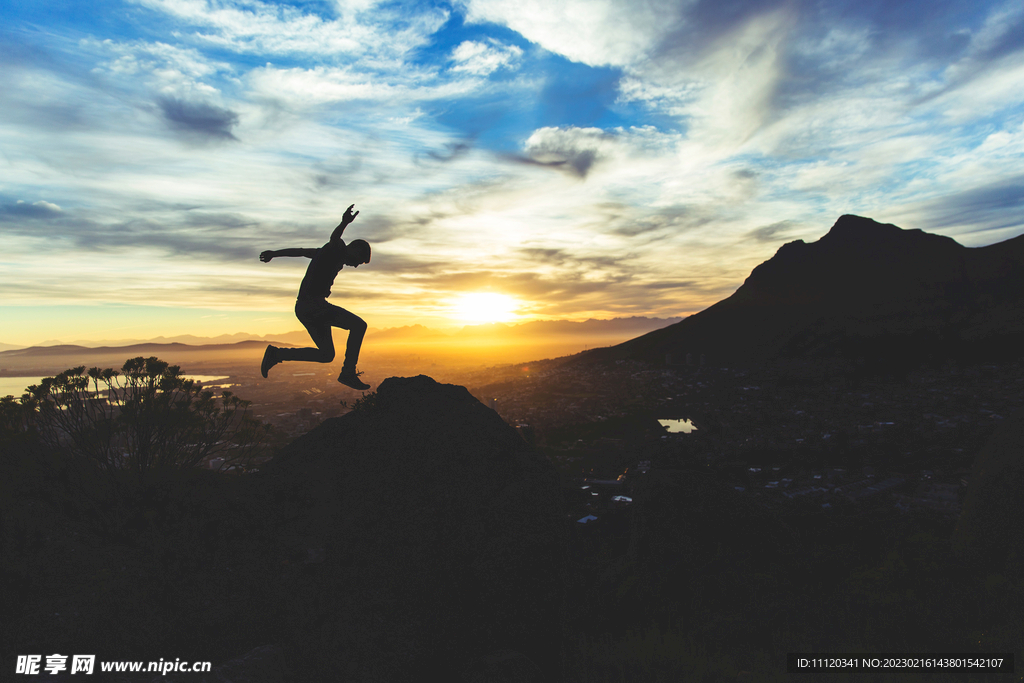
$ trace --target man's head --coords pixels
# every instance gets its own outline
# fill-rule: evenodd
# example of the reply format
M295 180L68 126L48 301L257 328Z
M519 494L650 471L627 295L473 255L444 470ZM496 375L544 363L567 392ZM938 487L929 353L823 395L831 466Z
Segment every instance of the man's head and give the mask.
M346 245L345 265L356 267L361 264L369 263L371 258L371 252L370 245L365 241L361 239L356 239Z

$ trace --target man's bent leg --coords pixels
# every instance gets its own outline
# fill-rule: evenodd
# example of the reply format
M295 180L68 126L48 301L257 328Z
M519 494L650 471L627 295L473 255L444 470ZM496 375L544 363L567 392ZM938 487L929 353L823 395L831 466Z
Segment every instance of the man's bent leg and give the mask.
M343 368L354 369L357 364L362 342L367 329L367 324L358 316L345 309L330 305L331 315L329 319L332 326L341 328L349 331Z
M276 353L277 361L303 361L325 363L334 361L335 353L330 320L333 315L332 309L342 310L325 302L312 302L298 301L295 308L296 316L306 329L317 348L277 348Z
M356 315L342 308L331 306L331 316L330 320L332 325L349 331L344 364L338 380L342 384L358 390L366 390L371 386L359 379L356 367L361 346L367 327L366 323Z

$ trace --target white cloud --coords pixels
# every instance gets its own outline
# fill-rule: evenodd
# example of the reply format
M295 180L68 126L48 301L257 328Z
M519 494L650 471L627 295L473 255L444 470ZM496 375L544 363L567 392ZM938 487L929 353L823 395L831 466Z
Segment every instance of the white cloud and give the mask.
M700 139L708 146L721 146L735 149L748 140L763 126L770 111L771 99L780 81L783 46L789 38L793 18L788 10L781 10L755 17L722 39L712 51L695 64L692 70L704 83L697 98L683 110L693 126L692 136ZM659 79L666 75L660 69Z
M353 100L371 100L376 99L390 101L406 89L385 83L373 83L367 75L343 68L316 67L311 69L296 68L280 68L269 65L251 71L246 78L255 97L279 100L286 103L289 108L300 109L325 103Z
M680 16L680 8L689 3L670 0L646 0L639 2L626 2L619 0L567 0L563 2L551 2L547 0L467 0L467 20L471 22L489 22L507 26L516 31L532 42L572 60L595 66L626 66L643 60L674 27Z
M1016 30L1024 19L1024 5L1015 0L1011 0L995 8L986 18L981 28L970 36L970 46L964 61L973 60L998 49L1000 45L1005 39L1014 37L1010 33ZM950 68L951 75L955 78L955 72L963 66L959 64Z
M475 79L464 79L445 82L437 80L432 73L410 69L399 74L374 75L343 67L285 68L269 65L250 71L246 78L252 96L260 100L275 101L291 111L333 103L352 101L375 101L389 108L405 107L418 102L457 96L471 92L479 85Z
M962 124L992 115L1006 108L1021 105L1024 101L1024 64L1019 53L1012 53L996 61L987 63L984 68L972 72L969 79L965 78L935 98L934 102L928 102L954 124Z
M210 83L223 74L230 74L234 71L231 65L222 61L210 59L196 49L179 47L160 42L133 41L121 43L110 40L97 41L89 39L81 41L83 48L114 56L95 67L93 72L109 78L108 82L119 88L131 87L136 82L144 83L150 91L167 96L184 97L200 97L207 100L220 98L220 89Z
M463 72L478 76L486 76L503 67L512 68L522 55L522 51L519 47L512 45L503 45L491 39L487 43L476 41L465 41L461 43L453 50L452 59L455 63L452 71Z
M103 64L101 69L119 76L131 76L155 70L171 70L178 74L192 78L208 77L219 71L230 71L230 66L226 63L209 60L195 49L178 47L161 42L150 43L143 41L119 43L109 39L99 41L84 38L81 42L83 46L113 53L116 58Z
M398 18L393 10L377 7L371 2L336 3L342 16L335 19L327 19L295 8L248 0L131 0L136 3L169 15L179 20L202 28L188 36L197 42L239 52L270 54L309 54L321 57L377 55L401 55L422 44L447 20L448 12L438 9Z
M49 212L58 213L62 211L61 207L59 205L41 200L33 203L33 206L40 208L38 209L44 210ZM18 202L19 204L23 203L20 199Z

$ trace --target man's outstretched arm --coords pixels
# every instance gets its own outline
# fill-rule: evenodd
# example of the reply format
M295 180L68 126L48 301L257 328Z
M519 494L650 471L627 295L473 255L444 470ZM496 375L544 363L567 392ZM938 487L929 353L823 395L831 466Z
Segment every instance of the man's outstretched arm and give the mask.
M312 258L316 255L317 249L313 248L292 248L280 250L270 250L262 252L259 257L262 262L268 262L277 257L301 257Z
M345 229L356 217L360 213L357 211L353 213L354 203L346 210L340 223L334 230L330 239L333 241L340 239Z

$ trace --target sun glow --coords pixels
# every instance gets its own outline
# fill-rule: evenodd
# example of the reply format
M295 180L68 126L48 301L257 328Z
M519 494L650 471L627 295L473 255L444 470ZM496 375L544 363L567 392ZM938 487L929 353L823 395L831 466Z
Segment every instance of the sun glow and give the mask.
M517 317L515 312L518 307L518 303L513 297L503 294L482 292L484 293L462 293L454 302L452 306L452 313L453 317L463 322L480 324L482 323L507 322L513 320Z

